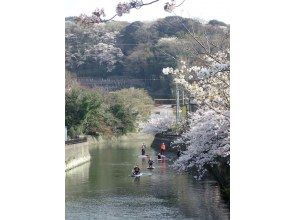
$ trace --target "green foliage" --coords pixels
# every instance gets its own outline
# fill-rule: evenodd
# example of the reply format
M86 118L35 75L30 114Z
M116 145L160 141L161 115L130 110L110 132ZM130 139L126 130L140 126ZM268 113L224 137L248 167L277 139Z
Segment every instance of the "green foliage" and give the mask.
M89 133L91 131L91 127L89 127L89 124L93 124L93 117L97 116L97 111L101 105L101 97L98 92L94 92L84 89L78 88L74 88L69 92L65 94L65 124L68 128L72 128L73 134L78 133L85 130L85 133Z
M83 114L83 110L81 109L80 94L79 90L75 89L70 92L71 93L66 93L65 98L65 123L68 128L76 127L80 124L83 119L84 115Z
M124 27L128 25L128 22L124 21L112 21L108 22L104 24L106 26L104 26L107 31L110 32L121 31Z
M144 120L149 117L150 113L151 115L151 110L154 104L153 100L151 98L145 90L141 89L129 88L131 89L123 89L113 93L112 96L113 103L117 103L124 104L129 111L133 113L132 114L136 115L139 120Z
M134 131L137 125L136 122L149 114L153 103L152 99L148 95L146 91L138 89L125 89L120 92L118 92L111 94L103 94L99 91L76 87L66 92L65 99L65 124L68 128L68 135L73 138L81 134L94 135L119 135Z
M211 20L207 23L214 26L229 26L223 22L216 20Z
M78 126L74 127L70 127L70 129L68 131L68 136L74 138L78 137L82 132L82 130L81 126Z
M162 69L166 67L171 67L175 68L177 65L177 60L195 60L198 54L204 52L202 47L192 39L187 30L188 28L205 46L208 39L215 44L210 49L212 53L219 48L228 47L229 41L224 36L224 29L216 24L223 24L220 22L211 21L209 25L201 24L198 20L175 16L171 16L150 22L142 22L138 21L130 23L114 21L87 27L74 23L72 17L66 19L65 27L66 39L65 43L66 47L66 68L78 76L87 76L103 78L114 78L117 76L128 79L155 79L152 83L143 85L152 96L166 98L170 97L171 93L169 78L162 75ZM100 44L113 46L114 48L102 50Z
M82 26L73 22L74 18L72 17L67 18L65 23L66 67L71 71L77 74L77 76L94 76L105 77L119 75L141 78L159 78L162 68L167 67L175 67L176 63L172 56L181 58L187 56L187 52L191 54L193 49L187 37L187 28L197 35L203 34L204 27L208 28L207 35L214 36L218 34L217 27L206 27L198 21L193 19L184 18L177 16L171 16L157 20L153 22L142 22L138 21L131 23L114 21L90 27ZM121 59L117 59L112 70L108 71L107 66L107 62L101 62L101 59L95 59L95 53L91 54L92 48L99 43L103 43L109 45L113 45L122 51L125 57ZM164 43L160 42L162 38L170 38L177 37L177 43L173 42Z
M128 109L127 107L120 103L119 103L111 106L110 109L111 113L115 116L114 117L118 119L115 124L114 127L115 132L119 134L127 134L125 133L130 132L134 131L135 128L134 123L136 119L136 114L135 114Z
M128 25L120 31L120 33L117 40L120 48L122 49L123 53L127 55L128 54L136 47L136 45L140 43L141 40L142 39L137 36L144 28L144 23L139 21L137 21Z
M151 28L155 29L159 32L158 33L159 38L164 37L170 37L179 36L185 33L186 33L186 31L185 26L189 29L193 29L195 33L198 33L202 27L201 23L199 21L187 18L185 18L178 16L169 16L162 19L158 19L153 25Z

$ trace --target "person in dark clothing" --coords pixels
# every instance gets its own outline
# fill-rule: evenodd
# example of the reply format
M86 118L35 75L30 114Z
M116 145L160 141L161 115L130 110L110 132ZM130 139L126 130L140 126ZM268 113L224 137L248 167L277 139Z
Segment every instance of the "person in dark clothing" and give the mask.
M140 174L140 168L139 168L137 163L135 167L134 165L133 171L133 175L137 175Z
M150 156L148 162L149 168L151 168L153 166L154 162L155 161L151 160Z
M180 149L178 149L177 152L177 156L180 157L182 153Z
M145 150L146 146L143 142L141 150L143 156L144 154L145 156Z
M161 154L159 152L157 156L158 159L162 159Z

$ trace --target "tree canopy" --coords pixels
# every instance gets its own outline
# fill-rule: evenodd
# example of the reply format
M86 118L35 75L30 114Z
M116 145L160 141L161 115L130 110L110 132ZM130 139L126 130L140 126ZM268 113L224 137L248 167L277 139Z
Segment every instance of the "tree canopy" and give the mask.
M78 77L84 76L105 78L112 77L119 77L143 79L157 79L152 85L151 90L155 91L165 87L165 93L170 91L169 82L169 78L161 74L161 70L166 67L175 67L179 64L179 60L191 60L200 53L204 52L201 46L197 45L192 42L187 30L191 30L197 36L203 40L204 42L208 40L214 44L221 47L226 43L223 40L226 30L218 26L200 23L198 20L176 16L171 16L164 18L149 22L143 22L137 21L132 23L115 21L91 25L85 25L76 22L74 17L66 18L65 25L65 53L66 69L72 72ZM213 50L217 47L210 47ZM220 44L221 40L224 43Z

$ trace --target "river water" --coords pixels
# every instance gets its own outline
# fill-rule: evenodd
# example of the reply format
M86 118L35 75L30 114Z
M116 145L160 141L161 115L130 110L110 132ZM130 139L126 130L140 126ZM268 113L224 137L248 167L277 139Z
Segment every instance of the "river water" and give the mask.
M96 148L92 152L92 160L88 163L67 172L65 180L65 208L66 206L65 215L67 220L110 219L181 219L222 220L229 219L229 205L224 202L221 198L218 185L215 181L205 181L197 182L191 175L185 174L176 174L170 167L172 161L155 162L155 169L150 171L147 169L147 161L137 157L140 153L140 143L136 142L125 142L127 143L113 144L101 149ZM137 162L144 174L139 178L130 177L131 171L133 167ZM152 148L147 148L146 153L156 156L156 152ZM170 153L169 158L175 157Z

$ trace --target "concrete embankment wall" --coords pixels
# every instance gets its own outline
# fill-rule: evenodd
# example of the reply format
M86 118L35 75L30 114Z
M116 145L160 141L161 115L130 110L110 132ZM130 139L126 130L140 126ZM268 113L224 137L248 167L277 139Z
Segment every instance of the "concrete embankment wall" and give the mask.
M65 171L66 171L90 161L90 149L91 145L92 145L99 142L99 140L89 137L91 138L88 138L87 142L65 145Z
M129 141L133 141L137 142L141 144L141 142L145 142L148 147L152 143L154 136L152 135L143 134L139 133L131 133L126 135L118 137L111 137L113 138L105 137L101 137L97 139L92 137L88 137L88 141L87 142L79 143L75 144L65 145L65 171L69 170L90 161L91 157L91 150L97 148L105 148L112 144L117 143L128 143ZM140 146L139 144L137 145Z

